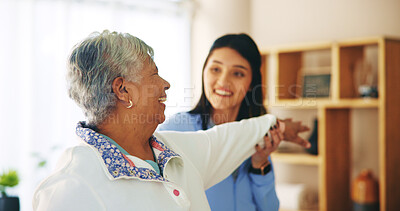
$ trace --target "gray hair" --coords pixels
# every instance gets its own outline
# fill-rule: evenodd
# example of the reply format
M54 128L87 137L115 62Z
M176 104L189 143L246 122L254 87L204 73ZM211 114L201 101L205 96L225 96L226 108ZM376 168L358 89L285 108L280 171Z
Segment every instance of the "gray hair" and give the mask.
M115 78L122 77L130 81L136 82L141 79L138 73L142 70L144 61L149 57L153 58L154 53L152 48L138 38L127 33L110 32L106 30L101 33L97 32L92 33L80 43L75 46L68 60L68 71L67 76L69 96L83 109L84 113L88 120L89 125L95 126L103 122L106 118L113 110L116 104L116 96L112 90L112 83Z

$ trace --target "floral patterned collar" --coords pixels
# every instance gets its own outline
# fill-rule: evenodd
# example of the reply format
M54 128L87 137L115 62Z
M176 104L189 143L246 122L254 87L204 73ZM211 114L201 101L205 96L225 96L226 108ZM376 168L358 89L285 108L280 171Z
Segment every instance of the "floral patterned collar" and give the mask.
M167 181L165 178L151 169L140 167L134 166L136 165L113 144L100 134L89 128L85 127L86 123L84 122L79 122L76 128L76 134L84 141L88 144L95 148L98 152L103 160L105 166L108 171L110 179L131 178L136 178L142 180ZM180 157L180 155L171 150L167 147L161 142L157 140L155 136L151 136L149 141L157 158L157 162L160 168L161 172L163 172L165 168L166 163L171 159L176 157Z

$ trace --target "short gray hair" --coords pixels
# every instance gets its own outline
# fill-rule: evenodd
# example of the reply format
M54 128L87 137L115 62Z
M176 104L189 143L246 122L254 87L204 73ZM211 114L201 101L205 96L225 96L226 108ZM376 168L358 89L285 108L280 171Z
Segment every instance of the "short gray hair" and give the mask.
M80 43L75 46L68 60L68 71L67 76L69 96L83 109L84 113L88 120L89 125L95 126L103 122L106 118L113 110L116 104L116 96L112 90L112 83L115 78L122 77L130 81L138 81L141 79L138 73L142 70L144 61L149 57L153 58L154 53L152 48L138 38L127 33L110 32L106 30L101 33L97 32L92 33Z

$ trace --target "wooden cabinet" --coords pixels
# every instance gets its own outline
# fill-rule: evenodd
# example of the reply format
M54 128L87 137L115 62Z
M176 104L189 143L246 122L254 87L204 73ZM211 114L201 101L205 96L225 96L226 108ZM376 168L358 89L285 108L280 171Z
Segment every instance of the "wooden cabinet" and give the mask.
M318 155L299 154L273 153L272 158L275 163L281 162L296 165L311 165L318 166L319 208L325 211L352 210L351 194L352 169L356 168L352 162L352 141L353 133L367 133L371 131L356 131L361 130L352 119L361 109L363 114L370 113L377 116L377 121L363 123L376 129L378 170L376 175L379 179L380 193L380 211L394 211L399 209L400 205L400 45L400 39L396 39L384 37L374 37L364 39L342 40L291 47L273 48L263 51L263 61L272 61L273 65L264 65L262 69L263 77L270 76L274 80L263 80L268 89L265 104L269 109L278 108L285 110L296 109L296 110L313 109L317 110L318 118ZM316 76L315 87L308 87L304 82L309 75ZM365 93L373 97L361 97Z

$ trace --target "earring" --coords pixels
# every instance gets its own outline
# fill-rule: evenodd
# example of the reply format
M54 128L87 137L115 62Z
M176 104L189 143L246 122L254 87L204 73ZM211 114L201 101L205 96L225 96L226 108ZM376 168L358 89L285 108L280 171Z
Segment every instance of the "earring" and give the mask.
M129 101L130 105L126 108L128 109L132 108L133 104L133 103L130 99Z

